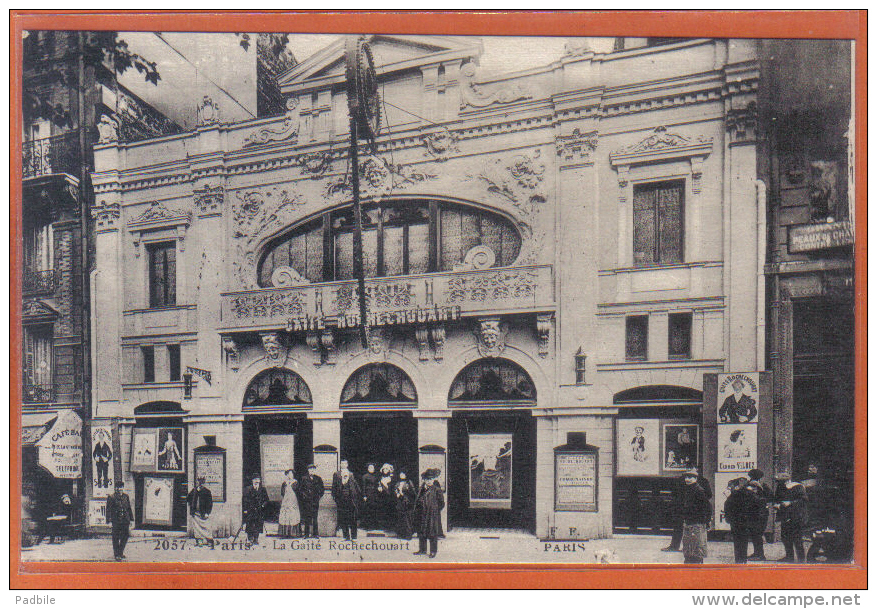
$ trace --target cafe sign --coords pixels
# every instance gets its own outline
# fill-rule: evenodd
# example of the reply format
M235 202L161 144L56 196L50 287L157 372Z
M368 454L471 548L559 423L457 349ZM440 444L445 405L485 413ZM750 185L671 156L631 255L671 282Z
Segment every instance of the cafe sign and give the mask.
M37 443L38 453L38 463L56 478L67 479L79 479L82 475L83 448L82 443L82 419L72 410L61 410L58 415L53 425Z

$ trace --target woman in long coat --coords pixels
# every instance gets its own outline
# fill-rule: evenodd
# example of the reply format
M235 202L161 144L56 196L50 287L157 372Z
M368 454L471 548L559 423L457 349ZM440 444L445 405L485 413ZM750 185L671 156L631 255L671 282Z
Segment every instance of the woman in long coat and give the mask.
M369 462L367 466L367 471L362 478L363 503L362 508L362 527L366 529L371 529L375 528L376 513L378 494L378 477L375 471L375 464Z
M281 503L278 520L279 526L279 533L281 537L297 537L301 534L299 532L301 517L296 491L299 484L295 478L293 469L288 469L285 473L286 478L281 487Z
M427 540L429 541L429 557L434 558L437 553L438 537L443 536L443 531L441 523L441 510L445 507L445 503L442 489L437 479L440 474L440 470L431 467L422 474L423 481L416 499L414 516L419 542L419 550L414 554L426 554Z
M411 483L407 478L407 474L402 470L399 475L399 480L395 486L395 491L397 515L397 533L399 538L410 540L414 533L414 510L417 492Z

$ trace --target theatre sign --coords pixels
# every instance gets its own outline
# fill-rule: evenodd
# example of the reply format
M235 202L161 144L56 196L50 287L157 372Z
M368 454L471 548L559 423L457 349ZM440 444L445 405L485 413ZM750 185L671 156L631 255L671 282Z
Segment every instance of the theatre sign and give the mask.
M369 326L382 326L449 321L496 312L521 313L554 309L552 269L548 264L509 268L498 268L425 275L370 279L365 282ZM227 293L222 296L222 325L224 329L284 328L290 331L318 330L327 327L351 328L359 325L358 290L354 280Z

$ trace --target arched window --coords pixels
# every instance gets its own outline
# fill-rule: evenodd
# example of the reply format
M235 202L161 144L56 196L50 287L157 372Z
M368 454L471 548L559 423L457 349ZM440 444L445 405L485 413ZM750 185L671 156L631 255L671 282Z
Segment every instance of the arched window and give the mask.
M473 207L445 202L421 200L404 200L363 206L363 263L366 276L394 276L452 270L463 262L467 254L478 245L483 253L487 250L485 266L508 266L515 261L521 249L521 237L511 221L500 215ZM269 243L260 260L258 276L260 287L273 287L272 276L277 269L291 268L300 276L310 282L353 279L352 241L354 225L352 207L345 207L325 214L296 227Z
M413 384L407 374L399 368L390 364L369 364L360 368L349 378L342 391L341 400L341 406L371 405L388 405L392 406L405 405L409 407L416 405L417 395Z
M456 406L475 404L497 403L517 405L532 405L536 403L536 389L529 375L519 365L504 359L489 358L476 361L464 368L457 376L452 384L448 399L450 404Z
M291 370L280 368L273 368L260 373L251 381L244 395L243 410L265 409L265 407L288 406L303 408L310 407L312 403L311 393L307 385L300 376Z

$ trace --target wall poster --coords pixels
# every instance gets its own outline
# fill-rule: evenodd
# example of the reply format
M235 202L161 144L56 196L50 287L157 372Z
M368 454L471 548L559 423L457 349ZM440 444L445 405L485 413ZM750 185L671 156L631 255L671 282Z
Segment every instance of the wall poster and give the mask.
M513 438L512 433L479 434L469 433L469 508L511 509Z
M725 519L724 512L724 505L730 494L730 490L727 485L733 480L741 478L749 480L745 473L739 472L732 473L716 473L714 476L714 521L716 530L730 530L730 526Z
M718 396L717 423L723 424L758 423L759 383L759 376L757 372L751 373L718 374Z
M82 419L71 409L59 411L55 421L50 428L36 444L38 451L38 463L54 477L62 479L79 479L82 475L83 450L82 443Z
M212 498L214 502L225 502L226 474L226 454L223 452L196 452L194 459L194 475L196 482L199 477L205 477L204 485L211 493Z
M132 438L131 460L130 469L133 472L153 472L157 471L156 428L134 428Z
M284 472L289 469L294 469L294 454L295 434L260 434L260 450L262 483L272 501L281 501L280 490L285 478Z
M160 428L157 430L158 438L157 444L158 448L158 466L157 471L164 472L181 473L185 471L185 460L184 431L182 428Z
M660 474L660 459L659 444L660 440L658 419L617 419L617 476L656 476Z
M597 496L597 467L598 461L596 452L556 452L555 457L555 509L559 511L571 511L594 512L598 511Z
M88 501L87 522L88 526L110 526L106 519L106 498L101 498L99 499L92 499Z
M718 445L717 472L746 472L757 467L757 424L741 424L737 425L717 425Z
M114 472L114 458L112 431L112 424L91 424L92 471L92 497L99 498L106 497L113 492Z
M663 428L663 451L662 469L669 471L682 471L698 467L699 443L699 426L695 424L680 424L664 423Z
M142 520L144 524L152 524L172 526L173 490L174 483L173 478L148 476L143 478L143 509Z

